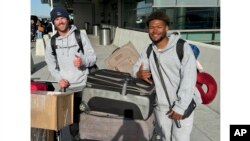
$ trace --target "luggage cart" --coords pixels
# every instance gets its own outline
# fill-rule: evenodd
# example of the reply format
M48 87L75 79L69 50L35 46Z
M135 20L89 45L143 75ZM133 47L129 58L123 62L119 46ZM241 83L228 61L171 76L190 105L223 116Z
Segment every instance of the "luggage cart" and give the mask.
M31 93L31 127L34 128L42 129L47 130L52 130L56 132L55 136L57 141L61 141L62 138L61 133L61 129L71 124L73 124L73 106L74 102L73 98L74 98L73 92L62 92L42 91L36 91ZM41 140L44 141L46 140Z

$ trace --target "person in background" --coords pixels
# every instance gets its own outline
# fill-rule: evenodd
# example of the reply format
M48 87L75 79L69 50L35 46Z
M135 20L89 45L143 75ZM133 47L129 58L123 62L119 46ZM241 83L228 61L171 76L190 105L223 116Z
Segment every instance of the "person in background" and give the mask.
M193 99L198 103L201 103L201 100L199 92L195 86L197 73L196 68L196 60L193 53L191 48L188 43L185 43L183 49L184 52L182 61L179 60L176 49L177 42L180 38L180 32L169 32L169 17L165 13L160 11L152 12L148 18L146 23L148 28L148 33L150 38L152 42L152 49L151 53L149 57L147 55L147 47L143 50L138 61L134 64L133 69L133 76L142 79L147 82L151 84L154 82L156 89L157 98L156 99L157 106L155 108L155 113L158 124L161 131L161 136L163 141L189 141L193 125L193 113L187 118L183 119L184 112L187 108ZM155 60L154 53L158 61L159 67L156 64ZM160 76L158 69L162 71L162 80ZM180 122L181 128L176 124L176 120ZM166 94L168 94L170 101L170 106ZM167 93L164 93L166 89ZM152 82L151 75L153 79Z
M43 37L44 30L45 28L43 24L39 19L37 22L37 37L38 39L42 39Z
M96 61L96 55L94 50L86 34L82 32L80 34L83 46L84 54L82 52L78 52L79 46L76 40L74 31L77 30L77 27L69 24L69 15L65 8L59 7L55 7L50 13L52 23L53 23L57 31L55 41L57 48L55 49L56 53L56 59L55 57L52 52L53 52L50 39L46 44L45 60L48 66L48 68L53 77L58 81L59 87L62 89L71 90L69 89L80 88L74 94L74 121L73 125L70 125L70 132L72 136L72 140L79 140L79 129L80 111L79 106L81 102L82 92L83 89L86 85L87 76L89 72L87 68L94 65Z
M31 20L31 42L34 42L35 41L36 33L37 28L36 27L35 21L32 19Z

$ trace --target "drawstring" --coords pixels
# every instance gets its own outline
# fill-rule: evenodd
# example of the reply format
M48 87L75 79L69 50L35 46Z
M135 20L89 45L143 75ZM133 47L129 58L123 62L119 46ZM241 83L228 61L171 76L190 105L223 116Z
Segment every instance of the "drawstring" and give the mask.
M68 35L66 41L67 39L67 58L69 55L69 50L68 37L69 37Z

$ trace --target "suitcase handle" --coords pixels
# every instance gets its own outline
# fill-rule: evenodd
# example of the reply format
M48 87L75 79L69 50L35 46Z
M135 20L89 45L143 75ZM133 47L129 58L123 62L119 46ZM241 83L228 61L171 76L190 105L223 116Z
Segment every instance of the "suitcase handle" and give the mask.
M123 85L122 92L121 94L124 96L126 95L127 85L129 80L130 79L126 78Z
M62 92L66 92L66 88L60 88L59 91Z

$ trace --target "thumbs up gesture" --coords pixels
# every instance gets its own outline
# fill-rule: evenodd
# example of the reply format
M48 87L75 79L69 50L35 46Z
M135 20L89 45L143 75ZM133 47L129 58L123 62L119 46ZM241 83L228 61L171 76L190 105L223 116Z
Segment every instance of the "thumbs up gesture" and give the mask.
M74 66L78 68L80 68L82 64L82 61L80 57L81 56L75 55L75 57L73 61Z
M137 73L137 77L141 79L142 79L150 84L152 84L152 81L150 80L151 74L150 70L145 70L144 68L144 64L142 63L140 67L138 72Z

